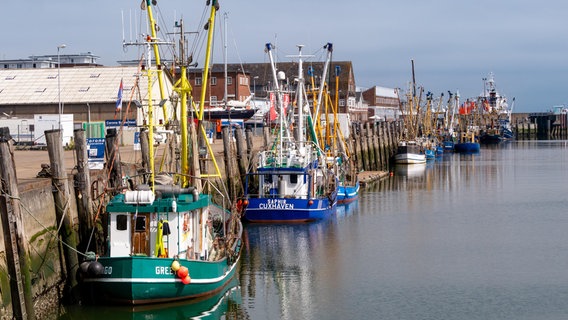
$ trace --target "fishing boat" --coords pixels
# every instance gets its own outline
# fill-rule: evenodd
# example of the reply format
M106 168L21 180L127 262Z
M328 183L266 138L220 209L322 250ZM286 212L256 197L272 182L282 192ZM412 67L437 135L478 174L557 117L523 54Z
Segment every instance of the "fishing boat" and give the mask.
M454 152L461 153L478 153L480 150L480 144L478 140L477 135L472 131L462 132L462 133L458 142L454 146Z
M409 141L401 140L398 145L396 153L394 157L396 164L418 164L426 162L426 155L423 151L421 146L414 141Z
M484 87L483 92L477 99L478 110L482 113L483 129L480 133L480 143L489 144L496 144L506 140L510 140L514 138L511 125L511 117L515 99L513 98L511 106L509 106L507 99L505 96L498 92L495 83L494 74L491 72L487 78L483 78L484 82Z
M273 101L278 105L279 118L278 122L277 133L271 147L267 150L260 152L258 156L258 164L254 171L247 173L245 181L244 220L251 222L307 222L327 218L337 207L337 179L332 168L328 168L324 155L320 147L313 129L313 120L309 112L309 108L304 101L304 87L302 46L299 46L297 88L295 96L297 108L288 107L284 101L290 101L289 95L281 89L272 54L272 44L268 43L266 48L272 68L274 83ZM284 74L280 72L280 80L284 78ZM294 122L295 134L292 129L292 121ZM306 139L309 134L311 139Z
M337 200L338 204L347 204L352 202L358 199L359 189L360 191L360 185L359 181L356 181L354 185L348 184L339 184L337 194Z
M238 214L226 209L230 206L216 190L209 177L220 177L219 173L210 175L200 172L197 158L189 156L189 124L195 125L184 116L176 122L176 114L187 115L187 102L191 91L186 75L186 65L182 65L181 79L176 82L171 103L174 110L180 109L168 118L173 132L180 131L179 138L175 133L170 137L172 141L179 140L180 162L174 165L179 171L155 173L154 126L154 107L150 84L145 108L147 112L147 130L141 132L141 137L147 134L148 148L142 151L147 154L148 164L139 177L130 177L128 185L106 203L106 248L101 252L90 252L80 266L77 276L80 280L84 301L88 303L136 305L168 302L206 297L222 291L234 277L240 256L242 225ZM157 45L160 41L157 37L152 12L152 1L148 0L145 3L152 34L144 44L148 49L146 71L149 83L156 82L159 68L152 67L150 56L153 47L156 62L160 61ZM211 2L209 37L207 48L211 48L211 34L218 5L216 1ZM194 141L200 141L198 133L205 134L203 126L199 125ZM208 50L205 65L209 64L210 54ZM205 84L209 73L204 71ZM206 149L211 153L210 145L205 145ZM190 166L190 157L193 161L193 167ZM182 24L180 35L184 34Z
M403 104L401 104L401 114L403 115L404 125L403 135L399 140L394 157L395 164L400 164L404 165L409 164L417 164L426 162L426 155L423 146L416 141L419 139L419 132L420 102L423 88L420 88L420 95L417 96L417 92L414 68L414 60L411 60L412 68L412 81L409 85L409 90L407 90L407 94L406 109L402 109Z
M207 121L211 121L228 119L235 120L248 120L254 116L257 110L248 105L248 102L252 96L245 101L228 101L225 105L221 106L213 107L208 107L204 108L203 113L203 119ZM193 116L196 117L196 113L200 111L193 111Z
M311 88L315 105L313 109L316 119L321 119L314 124L317 140L322 142L322 143L328 166L336 169L335 173L338 179L337 204L342 205L350 203L358 199L360 185L358 180L357 169L347 143L345 141L345 136L341 128L338 113L339 104L338 100L339 94L339 77L342 69L337 65L334 71L335 81L335 101L331 101L327 88L328 72L333 50L333 43L328 43L322 47L327 51L326 58L320 79L323 80L317 85L314 72L312 68L307 71L310 78Z

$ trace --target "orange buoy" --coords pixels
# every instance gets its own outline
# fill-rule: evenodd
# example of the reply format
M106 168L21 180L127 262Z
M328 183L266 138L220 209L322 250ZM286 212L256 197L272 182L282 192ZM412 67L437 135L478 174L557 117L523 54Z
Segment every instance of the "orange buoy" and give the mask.
M177 276L181 279L183 279L187 277L189 273L188 268L184 266L180 266L180 267L177 272Z
M186 285L190 283L191 281L191 279L189 275L188 275L182 279L182 283Z

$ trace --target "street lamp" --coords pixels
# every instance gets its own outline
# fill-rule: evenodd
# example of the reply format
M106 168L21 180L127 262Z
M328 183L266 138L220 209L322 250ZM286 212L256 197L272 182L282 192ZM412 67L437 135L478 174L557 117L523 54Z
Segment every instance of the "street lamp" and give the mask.
M254 76L253 79L253 95L256 100L256 79L260 78L258 77L260 76Z
M57 46L57 50L58 70L58 78L57 76L58 82L58 115L59 113L58 119L59 129L61 129L61 119L62 109L61 96L60 77L60 49L63 49L67 46L64 44L60 44L62 45Z

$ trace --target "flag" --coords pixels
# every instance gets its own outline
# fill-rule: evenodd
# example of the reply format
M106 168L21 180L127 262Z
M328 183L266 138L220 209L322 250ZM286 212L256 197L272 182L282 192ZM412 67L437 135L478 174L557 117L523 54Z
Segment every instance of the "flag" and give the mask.
M273 121L277 118L277 114L275 108L276 98L274 92L271 92L270 95L270 102L269 117L269 121Z
M122 101L123 87L123 83L122 78L119 87L116 104L116 111L120 111L122 107Z

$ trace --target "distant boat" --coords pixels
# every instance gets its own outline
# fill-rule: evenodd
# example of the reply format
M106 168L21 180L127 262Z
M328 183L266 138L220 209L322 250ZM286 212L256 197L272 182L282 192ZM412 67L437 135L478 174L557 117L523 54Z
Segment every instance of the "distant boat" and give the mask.
M257 110L250 108L243 108L221 107L212 107L206 108L203 112L203 120L207 121L212 120L232 119L233 120L247 120L253 117ZM193 112L194 117L196 117L195 112Z
M358 199L358 195L360 187L360 185L358 181L353 185L346 185L340 184L338 188L337 195L337 200L338 204L347 204L352 202Z
M426 154L422 151L422 147L418 145L415 141L403 141L405 140L399 142L395 156L395 164L417 164L426 162Z
M477 139L477 138L474 133L475 132L464 132L461 136L459 141L454 145L454 152L461 153L478 153L480 150L480 144Z
M496 144L506 140L514 139L514 136L511 125L511 117L514 106L515 99L513 97L511 107L509 105L506 97L498 92L496 87L493 73L490 73L488 78L484 78L484 91L477 99L478 108L481 112L482 118L486 123L482 126L483 130L480 136L480 143L487 144Z
M481 144L497 144L501 142L502 142L503 138L500 131L494 129L491 129L481 132L479 140Z

